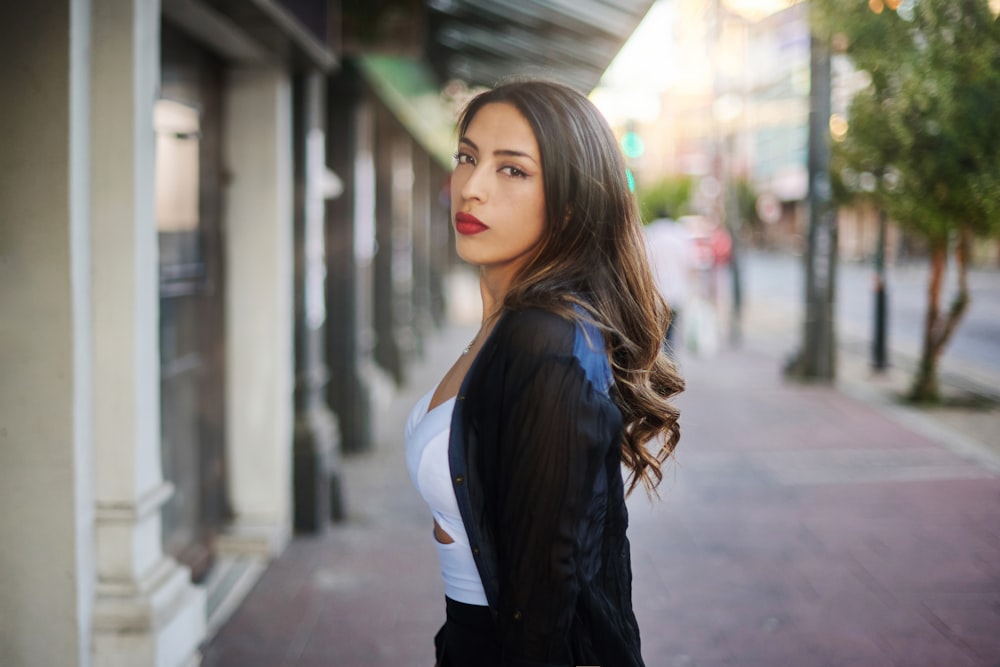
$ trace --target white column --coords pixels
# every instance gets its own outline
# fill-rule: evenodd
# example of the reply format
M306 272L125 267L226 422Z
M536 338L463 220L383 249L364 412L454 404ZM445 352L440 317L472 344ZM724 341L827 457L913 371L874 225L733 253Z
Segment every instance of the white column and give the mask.
M98 581L94 620L93 647L95 664L169 666L195 664L205 631L205 603L203 590L190 584L190 572L162 551L161 507L173 491L161 472L159 369L159 309L157 239L154 202L155 140L153 130L153 107L159 84L159 3L154 0L93 0L91 108L92 172L93 337L95 385L94 402L97 496L96 521Z
M251 68L228 72L224 106L224 166L231 175L225 195L226 309L227 464L231 507L236 516L220 543L220 549L272 556L283 548L290 537L293 417L294 345L291 88L287 73L275 69Z
M67 0L59 3L0 3L0 90L6 91L0 147L0 411L0 665L89 665L89 633L94 582L91 386L88 218L88 0Z

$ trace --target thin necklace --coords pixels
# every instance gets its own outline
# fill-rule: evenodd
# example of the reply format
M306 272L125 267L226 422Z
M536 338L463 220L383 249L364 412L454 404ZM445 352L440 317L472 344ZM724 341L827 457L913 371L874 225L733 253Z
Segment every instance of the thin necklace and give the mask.
M462 351L462 355L468 354L471 349L478 339L483 330L480 328L476 333L472 340L466 345Z
M471 349L478 339L483 332L483 327L486 327L489 320L486 321L476 333L472 340L466 345L462 351L462 355L468 354ZM492 326L492 324L489 325Z

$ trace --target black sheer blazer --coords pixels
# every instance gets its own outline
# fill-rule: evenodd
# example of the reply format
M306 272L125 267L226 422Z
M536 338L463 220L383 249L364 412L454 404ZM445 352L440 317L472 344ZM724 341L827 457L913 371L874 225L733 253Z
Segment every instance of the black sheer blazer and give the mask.
M622 424L621 413L611 398L612 374L601 334L591 323L573 322L545 310L533 309L504 313L474 361L457 396L451 427L449 458L453 487L496 626L505 666L563 665L641 666L639 634L631 603L631 570L620 446Z

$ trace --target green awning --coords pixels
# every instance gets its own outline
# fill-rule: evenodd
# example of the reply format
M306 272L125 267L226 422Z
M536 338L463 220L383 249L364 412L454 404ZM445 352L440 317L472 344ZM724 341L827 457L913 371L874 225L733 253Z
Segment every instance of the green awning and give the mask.
M455 146L455 121L454 112L441 96L428 65L423 61L391 56L366 55L357 57L359 68L380 99L398 119L420 145L446 170L450 170Z

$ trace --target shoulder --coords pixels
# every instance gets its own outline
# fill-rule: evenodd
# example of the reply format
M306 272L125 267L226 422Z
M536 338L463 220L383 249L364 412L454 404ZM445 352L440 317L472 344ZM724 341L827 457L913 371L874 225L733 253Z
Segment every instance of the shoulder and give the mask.
M511 352L546 354L570 354L573 348L575 333L574 322L556 313L540 308L527 308L508 312L504 317L498 334Z
M610 364L605 349L603 336L598 327L581 313L581 319L573 319L539 307L508 312L504 318L501 334L501 344L507 353L523 361L559 358L568 363L575 362L581 366L587 379L603 392L607 392L612 381Z

